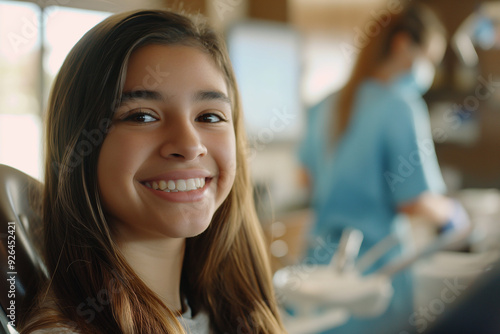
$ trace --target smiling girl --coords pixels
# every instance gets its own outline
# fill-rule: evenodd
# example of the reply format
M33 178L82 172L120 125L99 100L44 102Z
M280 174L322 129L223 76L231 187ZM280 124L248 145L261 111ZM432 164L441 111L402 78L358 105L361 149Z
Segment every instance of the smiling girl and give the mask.
M140 11L112 16L89 31L70 52L55 81L47 115L47 142L43 213L45 237L45 261L51 276L40 296L38 304L22 329L23 333L65 330L81 333L283 333L274 297L266 249L252 199L252 190L246 165L243 120L235 78L222 40L201 21L167 11Z

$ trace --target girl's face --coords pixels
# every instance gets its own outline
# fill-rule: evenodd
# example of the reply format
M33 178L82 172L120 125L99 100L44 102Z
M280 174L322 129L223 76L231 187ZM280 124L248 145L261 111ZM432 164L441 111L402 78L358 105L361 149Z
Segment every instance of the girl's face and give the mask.
M224 78L210 56L194 47L175 45L148 45L136 50L129 60L122 100L113 117L113 126L105 139L100 152L98 164L98 182L102 200L108 218L118 234L135 240L167 237L174 238L192 237L201 233L208 227L214 213L228 195L234 181L236 166L236 150L231 103Z

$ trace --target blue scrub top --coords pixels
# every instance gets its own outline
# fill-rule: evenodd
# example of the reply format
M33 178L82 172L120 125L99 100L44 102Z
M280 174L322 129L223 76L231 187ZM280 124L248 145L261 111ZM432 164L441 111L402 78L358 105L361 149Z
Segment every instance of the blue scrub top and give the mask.
M425 191L442 193L446 190L438 164L432 139L427 106L418 92L407 87L398 85L396 81L386 84L373 80L368 80L361 84L356 95L353 112L349 125L341 139L334 145L330 145L331 118L334 114L335 96L331 96L311 109L308 116L308 130L299 150L299 157L303 165L309 170L312 180L312 204L316 214L316 222L312 230L312 238L323 237L334 232L338 234L345 226L359 229L364 233L364 239L360 253L364 252L390 233L397 214L397 207L403 203L413 200Z
M322 240L321 245L331 245L339 240L342 231L346 226L360 229L365 236L360 250L360 256L392 232L398 217L398 206L413 200L425 191L441 193L446 191L436 157L431 132L427 107L420 94L413 86L404 84L398 79L386 85L371 79L361 84L356 95L350 122L344 134L334 145L330 145L331 122L329 117L334 117L335 97L331 96L310 110L307 133L299 149L300 160L312 176L312 202L316 215L316 221L311 232L311 242L307 261L326 265L332 256L322 256L326 253L316 252L318 245L315 241ZM323 333L349 334L370 333L393 333L389 328L405 328L413 311L411 272L403 271L393 277L394 296L386 312L379 317L368 319L351 319L344 325ZM377 262L366 273L377 269L401 254L401 247L397 247Z

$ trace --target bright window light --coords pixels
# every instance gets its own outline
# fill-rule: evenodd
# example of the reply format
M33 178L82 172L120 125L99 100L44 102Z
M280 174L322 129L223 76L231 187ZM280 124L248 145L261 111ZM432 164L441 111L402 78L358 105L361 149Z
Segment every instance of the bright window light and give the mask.
M110 15L112 13L99 12L72 8L58 7L53 6L46 9L46 30L45 41L46 55L44 65L46 71L52 78L56 75L66 56L72 48L85 33L98 23Z
M0 114L0 163L15 167L32 176L40 180L42 175L41 160L41 123L40 119L37 115L29 114Z
M42 136L41 106L42 76L45 87L51 87L53 80L69 51L74 45L88 30L111 14L109 13L76 9L56 6L48 7L43 11L35 2L9 1L0 1L0 164L5 164L18 169L40 180L43 174L42 161ZM43 37L44 45L44 54L40 55L41 41ZM43 69L40 68L40 56L43 61Z

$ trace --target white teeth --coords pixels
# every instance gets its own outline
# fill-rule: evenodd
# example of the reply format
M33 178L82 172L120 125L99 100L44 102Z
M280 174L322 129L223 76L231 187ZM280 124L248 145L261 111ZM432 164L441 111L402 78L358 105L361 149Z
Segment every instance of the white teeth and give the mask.
M186 190L195 190L196 188L195 184L195 180L193 179L188 179L186 182Z
M189 191L199 189L205 187L205 178L189 178L191 179L168 180L169 181L163 180L148 182L144 183L148 188L152 188L156 190L161 190L167 192Z
M186 185L186 181L181 179L182 180L177 180L176 182L176 186L177 190L181 191L185 191L187 189Z

